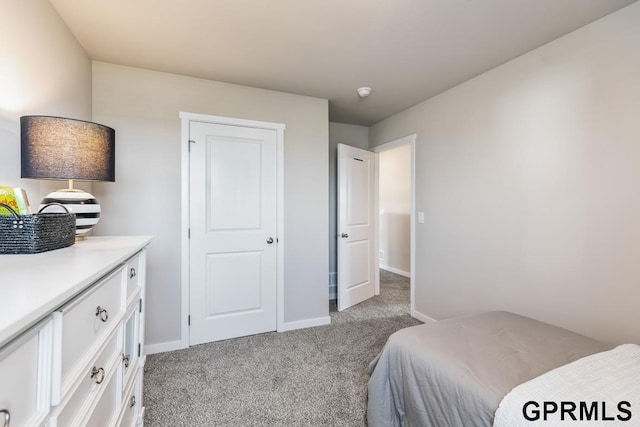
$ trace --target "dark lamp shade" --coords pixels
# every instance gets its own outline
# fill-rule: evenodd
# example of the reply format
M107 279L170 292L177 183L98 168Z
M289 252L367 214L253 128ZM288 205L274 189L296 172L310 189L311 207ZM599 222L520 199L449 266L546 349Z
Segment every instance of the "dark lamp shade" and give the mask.
M24 116L20 118L21 128L21 177L39 179L58 179L88 181L115 181L115 130L109 127L95 123L72 119L47 116Z

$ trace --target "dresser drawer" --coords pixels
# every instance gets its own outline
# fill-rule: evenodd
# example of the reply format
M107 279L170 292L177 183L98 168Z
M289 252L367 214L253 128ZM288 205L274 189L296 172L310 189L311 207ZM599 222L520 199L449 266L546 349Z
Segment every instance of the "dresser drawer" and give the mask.
M4 425L5 417L10 417L10 426L36 426L41 424L47 416L49 402L46 378L50 373L50 366L45 365L51 350L47 346L51 332L50 321L46 326L31 332L12 344L0 351L0 425Z
M137 423L138 414L138 410L140 406L140 398L137 394L137 387L133 383L125 396L122 402L123 407L122 412L122 417L118 425L120 427L134 427Z
M117 373L120 356L120 341L117 333L114 333L98 357L90 363L90 366L86 368L83 376L80 382L69 397L64 399L63 403L54 412L51 425L61 427L75 425L87 417L87 408L91 408L96 400L104 389L108 388L111 382L117 382L110 379L117 378L116 371Z
M124 312L122 293L125 280L125 269L122 267L100 282L86 294L77 300L66 306L56 314L61 325L61 332L62 336L60 354L60 377L61 391L59 398L61 399L71 383L79 376L85 373L79 371L87 361L98 349L103 343L107 336L117 328ZM56 396L54 382L54 403L58 403Z
M92 412L87 422L81 425L91 427L95 426L106 427L115 425L118 416L117 405L118 384L117 375L112 375L100 400Z
M128 261L125 268L126 268L127 283L126 290L127 301L138 291L142 282L140 276L143 272L142 257L143 255L139 254L133 258Z

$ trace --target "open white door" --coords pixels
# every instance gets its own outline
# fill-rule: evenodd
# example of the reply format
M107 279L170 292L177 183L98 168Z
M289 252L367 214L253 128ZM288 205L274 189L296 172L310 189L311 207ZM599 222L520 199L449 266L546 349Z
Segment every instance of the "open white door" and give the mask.
M189 131L191 143L190 162L190 267L190 345L276 330L277 205L276 201L277 151L275 130L197 122L191 122Z
M376 217L376 208L375 171L377 154L372 152L338 143L338 238L337 250L338 259L337 296L338 310L341 311L374 296L376 291L377 259L375 255Z

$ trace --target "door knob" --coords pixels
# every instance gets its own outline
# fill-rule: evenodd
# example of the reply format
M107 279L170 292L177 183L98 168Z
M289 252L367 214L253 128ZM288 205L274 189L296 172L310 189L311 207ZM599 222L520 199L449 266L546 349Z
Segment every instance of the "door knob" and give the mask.
M269 244L271 244L275 241L274 240L272 237L268 237L270 238L267 238L266 242Z
M342 233L341 236L343 238L347 238L350 236L346 233Z

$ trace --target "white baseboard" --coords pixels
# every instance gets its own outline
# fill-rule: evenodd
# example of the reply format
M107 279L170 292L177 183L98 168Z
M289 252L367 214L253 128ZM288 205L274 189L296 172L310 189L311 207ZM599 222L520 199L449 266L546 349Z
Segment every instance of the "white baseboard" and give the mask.
M426 315L415 310L414 310L410 313L412 317L425 323L429 323L436 322L438 321Z
M329 275L329 300L333 300L337 299L337 273L335 272L330 272Z
M278 330L278 332L283 332L311 327L322 326L330 324L331 320L330 316L325 316L327 317L322 317L290 322L284 322L282 326Z
M144 349L144 353L148 355L149 354L154 354L183 349L181 340L173 341L155 344L145 345Z
M411 278L411 273L398 269L384 265L380 264L380 269L383 269L402 276L409 278Z
M284 332L293 330L326 325L331 324L331 319L329 315L325 317L321 317L290 322L285 322L278 332ZM183 349L182 342L181 340L173 341L155 344L145 345L144 350L144 354L149 355Z

